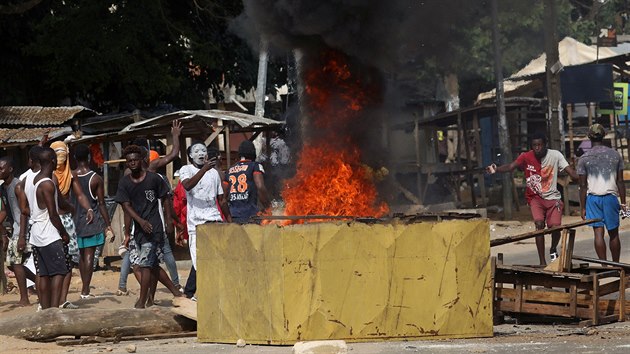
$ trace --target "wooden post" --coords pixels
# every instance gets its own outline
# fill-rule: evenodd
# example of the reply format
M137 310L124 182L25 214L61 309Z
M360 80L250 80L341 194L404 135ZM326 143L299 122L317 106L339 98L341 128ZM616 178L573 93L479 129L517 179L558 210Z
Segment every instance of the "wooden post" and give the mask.
M577 317L577 285L573 282L570 286L570 291L569 289L570 297L570 311L571 316L576 317Z
M569 147L570 151L569 156L571 160L572 163L574 163L574 141L573 120L573 116L574 106L571 102L571 104L567 104L568 127L569 131Z
M227 163L227 167L229 167L232 165L231 160L231 154L230 135L230 131L229 124L226 124L224 132L225 136L225 146Z
M106 197L109 196L109 164L105 163L103 165L103 176L104 190L104 194ZM103 149L103 156L105 161L108 161L110 156L110 151L109 149L110 145L110 141L106 141L102 143Z
M512 160L511 144L509 134L505 110L504 93L501 52L498 25L498 0L492 0L491 4L492 16L492 32L494 59L494 68L496 87L496 95L497 107L498 125L499 141L503 163L510 163ZM513 181L511 173L502 173L502 197L504 212L504 218L508 220L512 219L512 215L513 193L512 189Z
M174 166L173 161L172 161L167 164L166 169L166 176L171 188L174 188L173 177L173 168L174 170L173 164ZM166 152L167 154L172 151L173 147L173 139L172 135L167 135L166 139L166 143L167 147L166 148ZM180 150L182 150L181 145L180 146Z
M471 150L470 146L465 122L462 121L461 112L460 110L457 115L458 127L458 136L461 130L462 133L467 161L467 172L466 176L468 181L471 194L471 199L473 208L477 206L477 199L475 194L473 170L473 166ZM458 142L458 161L459 159L459 148L460 144Z
M5 267L5 261L6 255L4 251L4 247L3 247L1 248L0 249L0 272L0 294L4 295L6 292L7 283L7 279L6 275L4 271ZM5 240L0 240L0 245L2 245L4 241ZM1 235L0 238L2 237Z
M188 164L187 147L186 138L183 134L179 136L180 144L180 153L181 165L184 166L184 165Z
M420 166L421 168L421 156L420 135L420 131L419 123L417 117L414 120L414 140L415 146L416 166L415 164L416 172L416 178L417 190L418 188L417 194L420 198L419 199L421 205L424 202L423 199L424 196L422 192L422 176Z
M477 168L483 168L483 162L482 149L480 135L480 129L478 113L474 111L473 118L473 137L475 145L475 151L477 163ZM482 206L487 206L486 192L485 183L485 178L483 173L479 173L477 176L478 184L480 188L480 193L482 202L481 203Z
M564 259L564 263L563 267L565 272L571 272L572 270L572 259L574 247L576 231L575 229L569 229L568 237L566 247L566 249L562 251L565 255Z
M597 272L593 273L592 290L592 324L594 325L598 325L599 323L599 278Z
M618 298L619 308L619 321L624 323L625 319L625 313L626 309L625 302L626 280L626 274L624 268L620 269L620 285Z
M610 114L609 116L610 122L610 131L612 134L612 138L610 139L611 143L611 148L615 150L617 149L617 138L615 128L615 118L614 114Z

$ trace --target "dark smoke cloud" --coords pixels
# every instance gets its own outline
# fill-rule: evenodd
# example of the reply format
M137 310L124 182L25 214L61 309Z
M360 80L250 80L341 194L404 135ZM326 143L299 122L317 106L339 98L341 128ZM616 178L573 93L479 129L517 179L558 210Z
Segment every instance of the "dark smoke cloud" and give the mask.
M460 16L464 15L471 1L461 0L433 0L421 1L399 0L244 0L245 11L237 21L241 34L249 40L255 49L261 35L267 38L273 47L285 50L298 48L304 51L318 50L322 47L331 47L358 59L369 65L387 71L395 69L399 65L419 60L425 55L438 55L447 52Z

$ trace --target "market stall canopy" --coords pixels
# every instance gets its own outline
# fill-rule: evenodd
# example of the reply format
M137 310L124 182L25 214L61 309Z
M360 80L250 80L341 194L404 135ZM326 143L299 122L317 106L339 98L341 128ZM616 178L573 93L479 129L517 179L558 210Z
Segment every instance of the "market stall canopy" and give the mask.
M610 48L600 47L597 54L598 49L594 46L589 46L570 37L566 37L558 43L560 63L564 66L573 66L593 63L597 61L625 55L629 52L620 53ZM513 95L527 88L545 74L546 70L546 54L544 53L532 60L528 65L504 80L504 90L507 97L508 93ZM477 103L495 98L496 93L496 89L478 94Z
M237 112L218 110L186 110L170 113L131 124L122 130L122 132L127 132L156 127L166 124L170 124L174 119L182 120L182 122L196 118L207 119L216 119L224 121L230 121L234 122L243 128L247 128L259 126L278 125L283 124L283 122L273 120L248 114Z
M182 134L185 136L194 136L204 132L209 133L215 130L213 124L218 120L223 122L223 125L229 125L231 132L249 132L268 129L283 125L284 121L278 121L266 118L238 112L218 110L184 110L166 114L132 123L128 125L119 131L90 136L86 135L80 139L75 140L75 142L88 143L107 141L107 140L116 141L142 136L149 136L162 137L170 134L171 121L180 120L184 128Z

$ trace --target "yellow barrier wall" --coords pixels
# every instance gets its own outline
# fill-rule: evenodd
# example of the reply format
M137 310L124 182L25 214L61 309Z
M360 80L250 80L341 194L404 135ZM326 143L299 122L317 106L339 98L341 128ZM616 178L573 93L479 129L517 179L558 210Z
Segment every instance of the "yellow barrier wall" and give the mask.
M198 339L203 342L234 342L243 337L248 343L291 344L299 340L338 339L361 341L396 339L483 337L493 336L489 230L487 220L430 223L374 225L358 223L319 223L284 227L228 224L207 224L198 227L197 295L198 299Z

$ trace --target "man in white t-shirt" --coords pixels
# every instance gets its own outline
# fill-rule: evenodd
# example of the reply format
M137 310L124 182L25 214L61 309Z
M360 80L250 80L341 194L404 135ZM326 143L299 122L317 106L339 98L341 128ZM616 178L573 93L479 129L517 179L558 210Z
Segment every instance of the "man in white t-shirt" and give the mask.
M179 173L181 183L186 191L187 201L187 229L189 236L189 244L191 257L194 269L196 269L196 226L202 224L210 222L223 222L222 212L228 222L231 222L229 211L223 192L221 179L218 171L214 168L216 164L216 158L208 159L207 148L202 142L195 142L186 150L192 163L181 168Z

